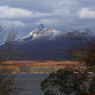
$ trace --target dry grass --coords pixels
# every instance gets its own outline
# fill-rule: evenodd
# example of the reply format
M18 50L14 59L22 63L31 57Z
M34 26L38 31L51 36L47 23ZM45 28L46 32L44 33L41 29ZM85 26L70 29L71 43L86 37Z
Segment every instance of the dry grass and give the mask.
M81 64L77 62L67 61L58 61L60 62L56 61L43 61L45 62L37 61L6 61L8 62L4 62L3 64L8 65L23 66L48 66L53 67L51 66L62 67L69 67L80 66Z

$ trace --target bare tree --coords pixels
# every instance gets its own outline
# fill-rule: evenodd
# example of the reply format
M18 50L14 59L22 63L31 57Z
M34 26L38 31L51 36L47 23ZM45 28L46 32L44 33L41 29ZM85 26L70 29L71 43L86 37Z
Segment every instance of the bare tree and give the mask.
M85 70L84 69L84 74L89 73L89 69L93 72L92 80L91 81L93 82L91 82L89 90L91 95L94 95L95 93L95 81L94 83L95 79L95 34L90 32L90 31L91 30L87 29L83 32L81 32L77 30L74 31L69 33L68 31L67 35L64 35L63 38L65 40L72 40L73 42L77 41L77 43L75 43L71 44L71 48L68 50L67 51L69 57L75 61L81 62L80 63L80 64L84 64L88 67L90 68Z
M81 73L78 69L77 72L79 73L74 73L75 69L74 71L70 70L72 68L66 69L67 68L63 69L60 69L56 72L49 75L45 80L41 82L41 88L44 93L44 95L95 95L95 68L93 68L95 65L95 36L94 34L94 38L89 31L89 29L87 29L83 32L78 31L80 30L75 30L71 32L69 32L65 35L62 36L62 39L68 41L72 41L71 47L67 50L65 51L69 54L66 56L68 56L75 61L77 61L83 64L85 63L85 65L89 67L92 66L91 68L93 72L92 74L89 74L89 69L86 69L82 72Z
M16 36L16 32L14 28L12 28L7 34L4 29L5 29L5 26L2 24L0 24L0 46L1 44L0 51L0 68L1 66L0 71L0 95L19 95L17 94L21 91L22 87L15 82L15 75L8 74L8 70L5 64L2 63L6 61L10 58L13 58L13 54L14 56L13 52L14 48L13 48L15 44L14 41Z
M87 29L83 32L78 31L80 30L74 30L76 31L69 32L65 35L62 36L63 40L72 40L73 41L71 45L71 48L66 51L68 54L68 55L70 58L75 60L76 61L80 61L78 62L84 63L88 66L94 66L95 64L95 37L94 39L95 36L93 37L89 31L91 30Z

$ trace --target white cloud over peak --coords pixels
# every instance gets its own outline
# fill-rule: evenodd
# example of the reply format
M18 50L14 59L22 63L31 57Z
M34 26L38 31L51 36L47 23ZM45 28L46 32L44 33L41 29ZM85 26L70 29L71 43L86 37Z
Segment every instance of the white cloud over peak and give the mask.
M40 17L43 16L41 17L45 16L49 16L49 14L47 13L43 13L35 11L35 12L25 9L19 8L12 8L8 6L0 6L0 18L5 19L11 18L9 19L14 18L24 18L28 17L26 18L30 17L31 18L36 17Z
M48 26L49 25L51 24L51 26L56 25L58 25L59 20L54 18L50 18L48 19L42 19L34 23L35 25L39 25L39 24L43 23Z
M95 10L92 10L88 8L83 8L79 11L78 15L79 13L79 18L82 19L95 19Z

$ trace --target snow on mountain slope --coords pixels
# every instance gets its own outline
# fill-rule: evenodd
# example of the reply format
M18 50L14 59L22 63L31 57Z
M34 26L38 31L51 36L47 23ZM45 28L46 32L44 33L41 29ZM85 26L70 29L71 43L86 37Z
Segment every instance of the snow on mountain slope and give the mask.
M34 30L27 35L22 37L23 38L21 38L17 40L21 42L24 41L29 41L35 39L37 35L40 35L38 34L42 33L47 30L42 23L41 25L40 25Z
M47 40L53 39L57 38L55 37L61 35L65 32L54 29L47 29L46 26L45 28L43 24L40 25L34 30L27 35L18 40L18 41L23 42L31 41L32 40L43 37L46 38L44 37L48 37Z
M45 29L46 31L46 29L43 24L41 24L37 27L39 28L37 28L30 33L30 35L33 34L38 34L44 32Z

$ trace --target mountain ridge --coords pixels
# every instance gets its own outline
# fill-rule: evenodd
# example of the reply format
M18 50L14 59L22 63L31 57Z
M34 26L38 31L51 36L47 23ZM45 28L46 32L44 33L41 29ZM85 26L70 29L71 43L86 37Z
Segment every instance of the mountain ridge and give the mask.
M48 29L42 24L39 25L39 26L27 35L22 37L23 38L18 39L19 42L23 42L27 41L25 42L30 41L36 39L40 37L45 36L46 37L47 36L51 36L51 34L53 38L58 35L62 34L63 31L55 30L57 29Z
M68 41L63 39L62 37L69 33L73 35L75 35L75 38L79 36L78 35L77 36L75 31L75 34L72 34L74 32L66 32L54 29L48 29L42 24L39 26L34 30L27 35L18 40L17 39L18 43L17 46L16 44L17 50L22 50L23 52L24 59L22 60L54 60L58 61L69 60L71 60L63 56L66 56L66 52L64 52L70 48L72 43L77 43L80 41L72 40L68 40ZM82 34L82 32L80 33L79 31L80 38ZM74 39L74 36L72 36L73 37ZM68 37L67 39L69 39Z

